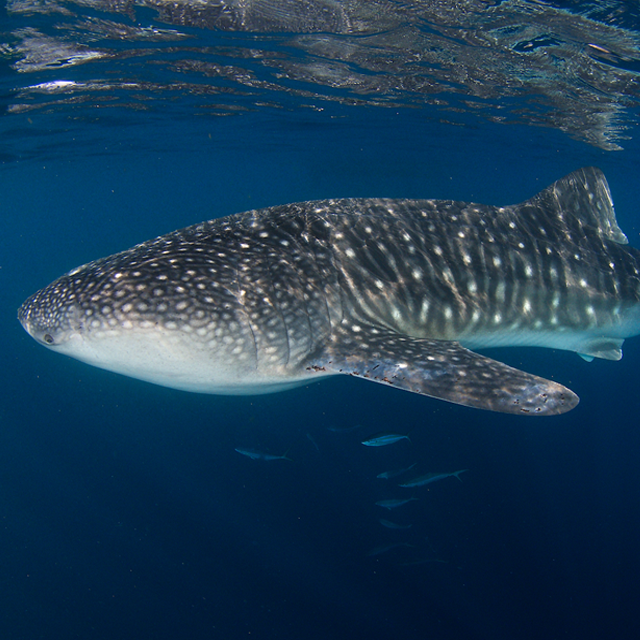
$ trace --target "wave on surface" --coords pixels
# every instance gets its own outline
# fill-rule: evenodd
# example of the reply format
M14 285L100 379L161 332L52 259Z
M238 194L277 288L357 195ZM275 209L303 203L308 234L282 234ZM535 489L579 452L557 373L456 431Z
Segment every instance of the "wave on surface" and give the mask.
M640 11L634 3L514 0L418 1L360 0L8 0L8 26L0 39L0 74L5 116L43 111L71 117L108 118L109 111L118 108L155 113L162 117L224 116L269 109L331 110L334 105L422 109L425 118L468 125L468 117L556 128L577 139L607 150L619 149L634 123L640 91Z

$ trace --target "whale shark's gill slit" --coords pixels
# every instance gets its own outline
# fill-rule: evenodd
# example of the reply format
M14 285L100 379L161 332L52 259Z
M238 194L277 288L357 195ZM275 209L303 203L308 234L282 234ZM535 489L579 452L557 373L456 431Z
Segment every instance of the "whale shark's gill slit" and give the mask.
M274 266L271 259L276 259L275 254L272 254L268 247L264 247L264 258L269 279L270 287L272 291L273 307L281 320L286 347L286 353L284 359L285 366L289 364L291 356L290 334L288 325L279 301L277 288L275 282Z
M311 224L307 214L305 212L304 219L305 234L309 237L306 240L307 245L310 249L314 265L319 278L318 286L322 293L323 305L327 320L327 332L330 336L334 328L334 320L332 316L336 314L334 309L333 314L329 301L329 295L327 289L333 285L333 274L337 273L334 256L330 249L330 242L322 241L326 239L319 233L313 235ZM338 321L341 321L343 317L343 306L340 301L340 313ZM322 251L323 257L323 261L321 262L318 250Z
M340 265L340 261L335 248L334 230L332 228L329 234L329 240L327 250L330 254L331 258L331 262L335 270L335 279L337 295L339 302L339 313L336 324L340 324L346 319L347 309L347 301L345 288L345 284L343 280L343 274L339 267ZM333 333L333 326L332 328L332 335Z
M241 314L245 315L247 326L251 335L254 348L255 364L256 371L260 365L260 352L251 316L247 309L246 294L246 284L241 280L239 266L235 263L233 266L234 278L236 286L236 290L234 294L237 309L236 321L240 324L240 319L237 315Z
M312 323L312 315L310 311L311 291L308 291L303 280L300 271L297 275L300 286L302 301L304 309L304 314L306 321L306 325L308 330L307 341L308 344L307 351L311 350L314 340L314 331Z
M245 303L240 306L247 318L247 322L252 338L254 348L255 356L255 365L256 371L260 366L260 354L256 334L251 318L250 313L247 311Z

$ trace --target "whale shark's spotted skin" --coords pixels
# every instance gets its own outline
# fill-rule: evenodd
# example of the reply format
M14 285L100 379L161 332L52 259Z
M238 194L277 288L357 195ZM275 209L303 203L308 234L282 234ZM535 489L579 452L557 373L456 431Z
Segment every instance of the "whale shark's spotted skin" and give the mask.
M577 396L559 384L522 372L468 350L493 346L530 345L574 350L586 358L620 359L623 338L640 333L640 252L624 246L626 238L617 225L607 183L601 171L588 167L567 176L522 204L504 207L431 200L341 199L283 205L205 222L166 235L73 270L27 300L17 314L24 327L40 343L94 365L173 388L212 393L263 393L301 384L325 374L351 374L464 405L509 413L556 414L576 406Z

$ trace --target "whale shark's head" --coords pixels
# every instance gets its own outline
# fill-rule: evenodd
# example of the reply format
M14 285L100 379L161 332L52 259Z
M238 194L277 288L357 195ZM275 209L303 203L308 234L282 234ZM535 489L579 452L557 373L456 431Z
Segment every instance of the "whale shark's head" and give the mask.
M224 269L219 265L213 267L204 260L189 262L184 243L176 254L177 247L156 252L150 261L143 257L153 249L140 245L133 257L130 251L93 262L73 270L28 298L19 309L18 318L25 329L37 342L53 350L98 367L172 388L213 393L260 393L291 385L289 381L277 379L277 371L270 370L271 382L257 368L255 341L245 314L240 311L238 296L228 281L224 287ZM213 268L222 273L219 280L213 281L209 274Z
M39 291L26 300L18 310L18 319L24 328L36 341L45 346L64 353L73 350L72 344L81 342L84 323L88 318L81 320L82 310L76 299L78 295L73 291L72 282L65 277L57 280L49 286Z

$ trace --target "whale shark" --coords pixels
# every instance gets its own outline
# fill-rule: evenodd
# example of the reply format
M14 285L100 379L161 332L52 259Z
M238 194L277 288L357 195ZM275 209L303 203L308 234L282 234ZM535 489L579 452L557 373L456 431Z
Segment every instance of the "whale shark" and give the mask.
M253 394L274 392L335 375L349 375L470 407L521 415L557 415L576 407L579 397L563 385L501 363L476 352L488 347L533 346L574 351L586 359L619 360L624 339L640 333L640 251L630 247L617 222L607 181L600 170L589 166L562 178L527 201L506 207L444 200L364 198L331 199L275 206L201 222L74 269L25 300L17 315L27 333L44 346L98 367L175 389L216 394Z

